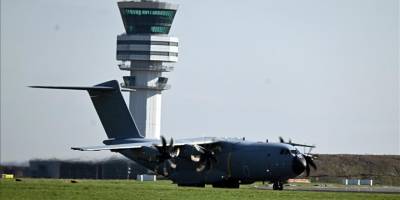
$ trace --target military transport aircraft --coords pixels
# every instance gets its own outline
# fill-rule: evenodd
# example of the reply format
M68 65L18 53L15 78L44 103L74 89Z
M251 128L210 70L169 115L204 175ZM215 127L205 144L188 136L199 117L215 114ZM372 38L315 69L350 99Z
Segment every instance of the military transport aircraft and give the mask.
M317 168L310 153L300 153L295 146L314 148L314 146L286 142L280 137L280 143L256 142L249 142L242 139L230 139L210 137L174 140L171 138L169 142L163 137L158 140L145 138L140 134L133 118L124 101L119 85L116 79L90 87L38 86L29 86L33 88L87 90L107 135L108 139L103 141L104 145L88 147L72 147L73 150L86 151L93 151L108 150L119 153L153 171L170 179L179 186L192 186L203 187L207 184L212 184L213 187L230 188L238 188L240 184L250 184L256 181L267 181L273 183L273 190L283 190L283 182L305 172L307 177L310 172L310 166L315 169Z

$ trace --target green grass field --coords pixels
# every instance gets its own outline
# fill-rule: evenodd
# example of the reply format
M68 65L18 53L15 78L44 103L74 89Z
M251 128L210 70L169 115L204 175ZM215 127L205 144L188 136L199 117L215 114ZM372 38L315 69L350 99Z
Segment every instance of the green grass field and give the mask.
M23 199L36 199L41 200L52 199L105 199L109 200L140 199L150 199L154 200L163 199L182 199L186 200L199 199L216 199L220 200L229 199L277 199L281 200L292 199L387 199L400 199L400 195L388 194L350 193L312 192L288 191L277 191L256 189L253 185L243 186L239 189L217 189L209 187L203 188L198 188L178 187L169 181L144 182L117 180L79 180L78 183L73 183L69 180L35 179L23 179L20 183L13 180L0 180L0 200Z

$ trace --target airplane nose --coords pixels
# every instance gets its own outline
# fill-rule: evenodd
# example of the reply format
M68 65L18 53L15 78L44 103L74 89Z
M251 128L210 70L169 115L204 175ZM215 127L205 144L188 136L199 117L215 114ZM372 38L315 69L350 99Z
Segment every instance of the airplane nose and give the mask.
M293 161L292 168L294 173L298 175L304 172L304 171L306 167L306 161L304 157L300 154L296 155L293 159Z

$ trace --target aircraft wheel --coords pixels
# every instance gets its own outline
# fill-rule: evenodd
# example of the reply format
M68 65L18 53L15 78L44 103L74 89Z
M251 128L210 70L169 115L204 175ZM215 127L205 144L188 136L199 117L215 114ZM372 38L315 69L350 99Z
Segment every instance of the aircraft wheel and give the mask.
M283 190L283 183L279 181L275 182L273 182L273 190Z
M177 184L179 188L180 187L200 187L204 188L205 187L205 183L200 183L196 184Z
M273 190L277 190L278 188L278 184L279 183L275 182L273 184Z
M230 181L226 181L212 184L213 187L216 188L239 188L240 186L239 182L237 181L233 181L234 180Z
M278 184L278 190L283 190L283 184L284 183L280 182Z
M230 183L229 184L228 188L239 188L240 186L240 185L237 181L233 181Z

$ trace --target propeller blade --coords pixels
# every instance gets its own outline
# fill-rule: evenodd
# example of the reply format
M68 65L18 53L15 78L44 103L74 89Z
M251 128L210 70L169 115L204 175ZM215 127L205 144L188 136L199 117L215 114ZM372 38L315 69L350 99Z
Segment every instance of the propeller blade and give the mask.
M306 169L306 176L307 178L310 174L310 168L307 162Z
M285 143L283 138L281 137L279 137L280 143Z
M172 148L173 146L173 142L174 144L173 138L171 136L170 143L169 147Z
M176 148L175 150L171 152L171 157L174 158L178 157L180 153L180 148Z
M206 168L206 165L204 164L200 164L196 169L197 172L201 172L205 170L204 169Z
M165 150L167 143L165 137L161 136L162 147L165 149L163 150Z
M201 158L200 155L191 155L191 160L195 162L199 162Z
M222 147L218 146L206 146L206 147L198 145L194 144L196 145L191 145L194 149L193 153L190 156L191 161L195 162L196 170L197 172L201 172L205 170L209 170L213 165L211 164L215 163L219 162L218 161L216 157L216 152L220 152L222 151Z
M307 155L304 155L305 158L307 162L307 164L311 165L316 171L317 167L315 163L314 162L312 157Z
M203 154L204 152L205 154L205 149L202 147L196 144L194 145L193 145L195 149L199 152Z
M310 173L310 165L315 171L317 168L317 167L315 163L314 162L312 157L308 155L303 155L306 161L306 176L308 177Z
M309 163L313 168L315 170L317 170L317 167L312 158L310 158Z
M307 154L309 154L307 155L311 154L311 152L313 149L313 148L309 148L309 150Z
M158 160L159 166L158 164L157 168L162 168L163 172L162 174L165 176L169 175L168 174L168 169L175 169L177 166L178 165L174 163L173 158L177 157L179 155L180 149L178 148L174 148L174 143L173 138L170 139L169 146L165 137L163 136L160 137L161 141L161 147L157 145L154 145L157 149L159 151Z
M167 161L170 167L174 169L176 169L177 165L172 161L169 159Z

